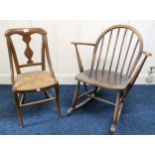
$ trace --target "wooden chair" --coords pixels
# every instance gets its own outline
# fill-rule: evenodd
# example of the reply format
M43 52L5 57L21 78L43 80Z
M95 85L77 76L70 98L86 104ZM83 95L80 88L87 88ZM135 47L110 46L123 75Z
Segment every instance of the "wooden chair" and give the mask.
M54 74L52 67L49 51L47 37L47 33L44 29L40 28L20 28L18 29L8 29L5 33L8 48L10 64L11 71L12 91L15 102L17 112L19 120L20 126L23 127L23 123L22 114L21 112L22 108L30 106L39 104L50 101L56 100L56 110L59 117L60 115L59 94L59 87L58 82ZM35 62L32 60L33 56L33 52L30 46L31 37L33 34L37 34L37 35L41 36L41 58L40 62ZM25 52L23 52L23 55L25 55L27 60L27 62L22 64L19 63L20 58L17 53L17 51L15 48L15 44L12 37L13 36L15 37L16 35L20 35L25 43L26 47ZM46 97L43 99L36 101L25 103L24 102L25 94L28 92L36 92L38 91L43 91ZM39 71L36 70L34 71L22 73L22 68L29 67L36 67L36 66L40 67ZM48 91L49 88L54 88L55 92L54 96L51 95ZM50 71L46 71L46 61L47 63ZM15 78L15 72L16 71L17 75ZM20 44L19 41L18 44Z
M114 111L112 125L109 131L115 132L117 124L123 105L124 100L126 96L132 87L140 72L147 57L152 55L150 53L143 51L143 40L139 32L134 28L130 26L126 25L114 25L105 30L98 38L95 43L71 42L75 46L78 64L79 69L80 73L76 77L77 83L72 103L72 107L67 112L70 113L76 110L84 105L93 99L115 106ZM79 53L78 45L92 46L93 50L91 64L90 68L88 70L84 70L82 60ZM116 102L113 102L97 97L97 93L103 88L113 90L117 92ZM84 88L85 92L80 95L79 94L80 83L83 83ZM79 103L77 103L77 100L85 95L86 99ZM93 89L88 89L87 84L95 86Z

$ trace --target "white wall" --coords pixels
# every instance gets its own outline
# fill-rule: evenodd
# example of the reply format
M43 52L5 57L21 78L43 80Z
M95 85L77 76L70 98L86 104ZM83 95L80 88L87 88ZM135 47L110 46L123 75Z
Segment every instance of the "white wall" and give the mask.
M129 24L133 26L138 29L141 33L143 37L144 41L144 50L148 50L148 51L152 52L153 56L147 60L143 69L136 83L145 83L145 79L149 68L149 66L155 66L155 56L154 58L155 52L155 21L94 21L62 21L64 20L58 21L11 21L9 20L3 21L1 19L0 24L0 84L10 83L10 75L9 64L8 53L5 40L4 33L6 29L10 28L25 27L23 28L30 27L41 27L45 29L48 33L48 37L50 50L54 69L58 79L59 79L60 83L68 84L75 83L75 74L78 73L78 68L75 55L74 47L69 43L72 41L82 41L95 42L99 34L107 27L114 24ZM84 50L86 51L81 53L86 66L88 66L89 62L90 52L91 48L81 48L82 52ZM38 46L37 44L37 40L35 40L32 45L36 50ZM21 48L19 45L19 49ZM155 79L154 82L155 84Z

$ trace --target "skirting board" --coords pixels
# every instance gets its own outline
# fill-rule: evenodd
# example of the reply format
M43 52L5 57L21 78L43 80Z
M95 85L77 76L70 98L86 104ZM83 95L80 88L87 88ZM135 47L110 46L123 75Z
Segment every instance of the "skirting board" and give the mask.
M68 85L72 84L76 84L75 75L76 74L56 74L56 76L60 84L68 84ZM11 80L10 75L6 74L1 74L0 77L0 84L10 84L11 82ZM146 80L147 74L140 74L136 81L136 84L147 84ZM149 84L155 84L155 76L153 76L153 80L154 79L152 83Z

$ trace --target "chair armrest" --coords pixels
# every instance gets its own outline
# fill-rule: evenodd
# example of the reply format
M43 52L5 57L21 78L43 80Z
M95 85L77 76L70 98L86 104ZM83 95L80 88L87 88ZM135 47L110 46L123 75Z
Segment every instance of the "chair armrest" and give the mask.
M151 56L153 55L149 52L144 51L142 52L145 56L149 57L147 56Z
M81 42L71 42L71 44L78 45L85 45L92 46L96 46L96 44L95 43L91 43Z
M78 46L76 45L82 45L93 46L95 49L96 45L97 44L92 43L80 42L71 42L71 45L72 43L75 47L77 58L79 69L80 72L83 72L84 70L83 64L80 56Z

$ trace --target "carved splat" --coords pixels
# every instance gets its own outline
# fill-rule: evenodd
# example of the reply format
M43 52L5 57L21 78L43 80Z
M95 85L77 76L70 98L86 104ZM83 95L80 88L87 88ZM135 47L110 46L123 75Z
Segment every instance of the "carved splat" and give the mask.
M29 35L24 35L23 38L23 40L26 44L26 48L24 53L27 58L28 59L27 64L32 64L33 62L32 58L33 54L33 52L29 45L29 44L31 40L31 36Z

